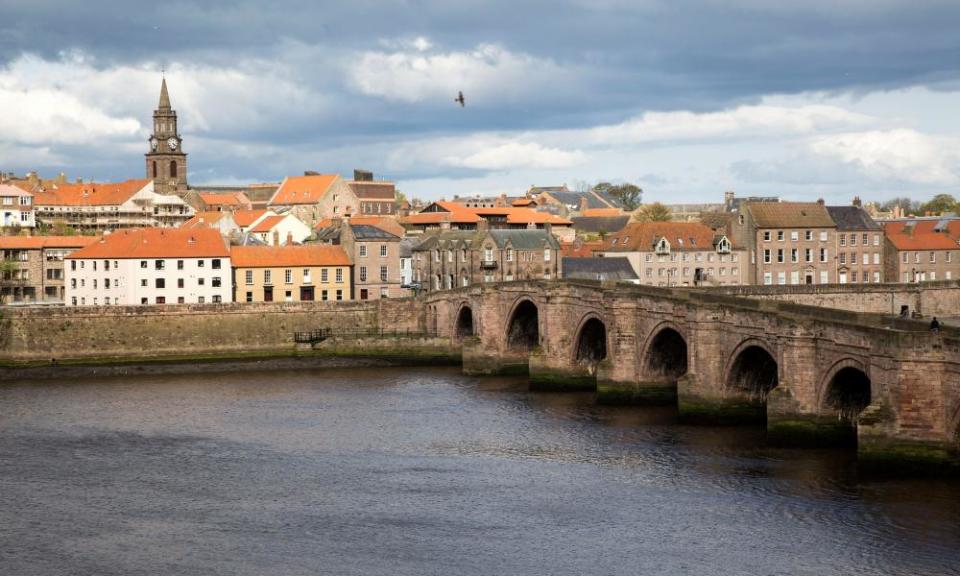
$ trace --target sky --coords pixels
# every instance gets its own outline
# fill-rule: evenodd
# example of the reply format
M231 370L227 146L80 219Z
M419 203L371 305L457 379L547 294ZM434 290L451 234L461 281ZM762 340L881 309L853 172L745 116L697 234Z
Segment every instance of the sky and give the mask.
M906 196L922 200L938 193L958 193L960 164L960 3L955 0L457 0L252 1L0 0L0 170L21 174L31 170L104 181L144 177L144 155L164 69L188 157L190 184L234 184L274 181L309 170L350 175L358 167L394 181L407 196L429 199L466 195L520 194L532 185L582 186L600 181L631 182L644 188L644 202L720 202L724 191L835 203ZM453 102L463 90L466 107Z

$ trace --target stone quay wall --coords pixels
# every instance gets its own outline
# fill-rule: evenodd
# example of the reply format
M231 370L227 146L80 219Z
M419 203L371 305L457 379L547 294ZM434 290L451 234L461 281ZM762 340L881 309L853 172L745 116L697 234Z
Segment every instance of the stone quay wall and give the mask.
M689 290L756 299L781 301L857 312L898 315L902 306L908 306L909 314L918 313L925 317L936 317L948 318L960 316L960 281L939 281L914 284L852 284L764 286L751 285L747 286L698 288Z
M341 336L368 333L422 331L420 307L412 298L356 302L243 303L138 307L8 307L0 310L0 362L8 365L31 363L157 360L180 360L239 357L253 355L294 354L298 349L294 342L294 332L329 328L332 334Z

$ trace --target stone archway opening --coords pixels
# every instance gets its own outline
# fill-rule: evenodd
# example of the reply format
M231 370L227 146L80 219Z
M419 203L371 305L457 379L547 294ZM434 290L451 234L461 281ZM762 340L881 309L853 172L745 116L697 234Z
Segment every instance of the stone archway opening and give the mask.
M670 381L675 381L688 372L688 354L687 343L681 334L672 328L664 328L655 335L648 349L646 360L646 370L648 375L655 380Z
M510 349L527 351L539 345L539 319L537 306L529 300L523 300L515 309L508 325L507 344Z
M834 374L827 386L824 399L825 407L833 413L843 423L855 428L860 414L871 403L871 382L868 376L859 368L847 366L841 369Z
M778 384L778 367L776 361L767 350L760 346L752 345L742 350L737 356L731 368L728 381L728 386L745 394L751 401L762 405L766 403L767 396Z
M583 364L593 367L606 358L607 354L607 334L605 324L600 320L596 318L591 318L582 325L577 338L576 355L576 359L579 364Z
M463 306L458 313L455 330L455 334L458 341L474 335L474 326L472 310L469 306Z

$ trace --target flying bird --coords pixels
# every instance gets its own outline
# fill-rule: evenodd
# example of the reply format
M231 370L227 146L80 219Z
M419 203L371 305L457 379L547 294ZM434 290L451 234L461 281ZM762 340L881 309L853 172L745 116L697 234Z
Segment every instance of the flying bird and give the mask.
M463 108L465 105L465 99L463 94L462 91L458 91L458 96L459 97L455 98L455 102L459 103Z

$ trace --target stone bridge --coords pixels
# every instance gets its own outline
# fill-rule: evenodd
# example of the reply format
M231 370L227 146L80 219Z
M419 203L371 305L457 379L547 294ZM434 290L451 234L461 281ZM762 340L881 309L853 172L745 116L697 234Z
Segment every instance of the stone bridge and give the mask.
M960 331L948 327L935 334L924 321L686 290L579 282L533 282L475 286L430 294L423 299L427 329L462 346L464 371L475 374L528 373L534 389L596 389L600 401L677 402L682 418L718 422L766 421L769 437L787 443L823 445L856 441L861 459L932 462L956 468L960 463Z

